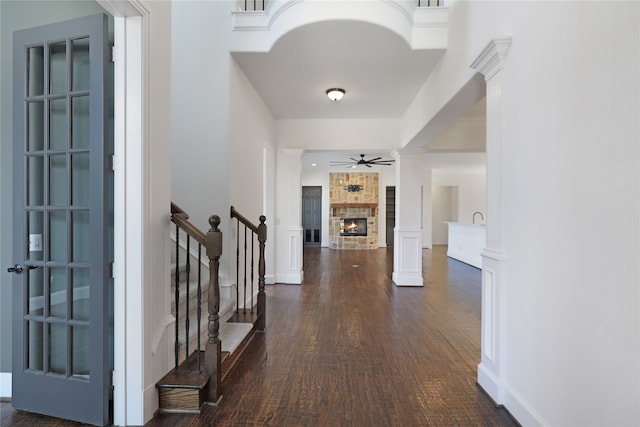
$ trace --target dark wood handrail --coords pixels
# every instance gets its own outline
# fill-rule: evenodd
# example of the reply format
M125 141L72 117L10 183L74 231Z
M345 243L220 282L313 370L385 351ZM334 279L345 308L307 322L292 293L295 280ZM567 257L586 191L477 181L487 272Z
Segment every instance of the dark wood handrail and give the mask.
M171 221L185 231L199 243L206 247L206 238L205 234L195 226L188 220L189 216L184 210L175 204L176 203L171 202Z
M255 225L249 220L241 214L232 206L231 205L230 212L231 218L235 218L239 221L245 225L255 233L258 233L258 226Z

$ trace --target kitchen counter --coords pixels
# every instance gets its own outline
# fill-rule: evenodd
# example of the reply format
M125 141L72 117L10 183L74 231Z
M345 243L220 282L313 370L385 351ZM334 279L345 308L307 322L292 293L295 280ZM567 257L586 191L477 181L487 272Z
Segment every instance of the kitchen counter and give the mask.
M486 228L484 224L474 224L451 222L447 222L448 226L448 247L447 256L471 265L478 268L482 268L482 260L481 253L485 246L486 242Z

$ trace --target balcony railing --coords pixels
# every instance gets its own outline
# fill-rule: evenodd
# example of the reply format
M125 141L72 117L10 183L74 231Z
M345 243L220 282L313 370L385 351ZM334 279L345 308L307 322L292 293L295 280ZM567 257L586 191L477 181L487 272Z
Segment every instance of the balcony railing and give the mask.
M237 6L237 11L245 11L249 12L256 11L265 11L269 4L271 0L236 0ZM417 7L441 7L445 5L445 0L414 0Z

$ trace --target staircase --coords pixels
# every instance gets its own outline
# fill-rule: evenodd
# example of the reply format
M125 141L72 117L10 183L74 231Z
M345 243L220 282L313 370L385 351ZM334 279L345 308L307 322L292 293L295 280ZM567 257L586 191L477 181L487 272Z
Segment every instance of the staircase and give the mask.
M256 322L265 316L258 316L259 311L264 313L264 307L250 307L247 313L243 314L235 297L220 297L218 277L218 260L221 254L221 234L217 228L220 220L209 219L213 227L206 235L192 228L187 214L172 203L172 221L176 224L175 249L172 253L171 311L176 321L174 333L176 338L174 346L175 366L156 385L159 397L159 411L171 413L199 413L204 404L216 405L221 395L221 386L227 374L250 343L257 330L264 330ZM186 237L179 234L181 229L186 233ZM266 240L266 226L264 226L264 240ZM195 248L190 245L196 239ZM209 296L210 289L215 291ZM210 262L203 263L204 258Z

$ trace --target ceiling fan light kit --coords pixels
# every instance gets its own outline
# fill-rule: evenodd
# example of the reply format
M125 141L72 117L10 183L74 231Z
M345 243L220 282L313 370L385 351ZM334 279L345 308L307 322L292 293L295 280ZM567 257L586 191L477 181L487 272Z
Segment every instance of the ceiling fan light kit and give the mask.
M331 161L331 166L345 166L349 168L354 168L360 165L363 165L370 168L374 165L383 165L388 166L392 164L395 160L391 159L382 159L382 157L377 157L370 159L365 159L365 154L360 154L360 159L350 158L350 161Z

